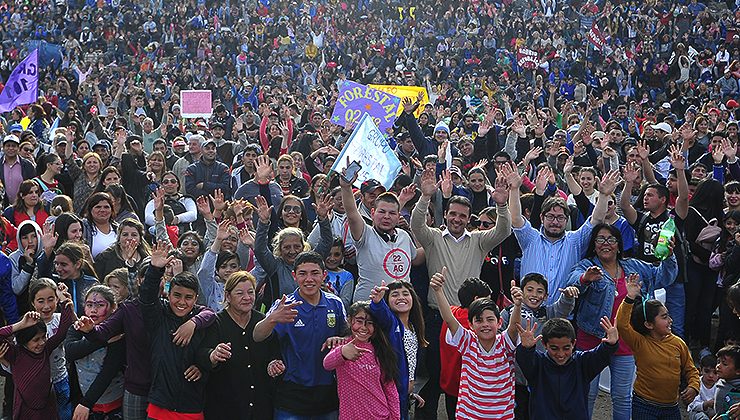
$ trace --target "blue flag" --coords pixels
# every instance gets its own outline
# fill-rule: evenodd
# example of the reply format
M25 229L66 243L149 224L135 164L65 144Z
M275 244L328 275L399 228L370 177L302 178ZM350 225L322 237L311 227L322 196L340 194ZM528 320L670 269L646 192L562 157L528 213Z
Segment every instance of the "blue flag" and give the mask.
M38 81L39 77L38 70L38 50L33 50L12 72L9 77L2 92L0 92L0 112L7 112L13 110L16 106L30 104L36 102L38 91Z

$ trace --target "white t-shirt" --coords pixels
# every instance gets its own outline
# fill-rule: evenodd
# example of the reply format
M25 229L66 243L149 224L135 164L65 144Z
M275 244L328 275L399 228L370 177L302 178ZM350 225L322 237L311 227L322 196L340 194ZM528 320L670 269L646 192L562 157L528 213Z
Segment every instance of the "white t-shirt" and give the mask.
M93 258L94 258L103 251L116 242L117 236L115 230L112 230L107 234L102 233L100 230L96 230L93 235L92 238L91 253Z
M396 240L392 242L385 242L373 227L366 224L362 236L354 242L357 250L357 259L359 279L354 293L353 302L368 300L371 291L374 286L379 286L383 280L387 284L395 281L404 280L409 281L411 262L416 256L416 249L408 233L400 229L396 229Z

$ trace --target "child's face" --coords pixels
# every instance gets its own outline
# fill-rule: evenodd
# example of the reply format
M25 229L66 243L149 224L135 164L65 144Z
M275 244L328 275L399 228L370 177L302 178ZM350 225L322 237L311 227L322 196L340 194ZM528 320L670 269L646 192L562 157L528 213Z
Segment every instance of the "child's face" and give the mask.
M375 330L375 325L370 315L364 311L360 311L350 318L352 335L357 341L364 342L369 341L374 334Z
M108 285L114 293L116 297L116 302L121 302L128 298L129 293L127 285L122 284L119 280L115 279L108 282Z
M230 259L223 263L218 269L218 275L220 279L224 282L228 279L230 275L239 270L239 264L237 259Z
M736 367L733 359L727 355L718 358L716 369L717 369L717 376L722 379L731 380L737 378L740 374L740 369Z
M650 330L657 336L662 337L667 335L671 333L672 319L669 314L665 306L661 305L658 315L654 318L653 322L646 322L646 327Z
M501 326L501 321L492 310L486 308L480 315L473 318L471 324L471 328L480 340L495 340L496 335Z
M110 302L98 293L92 293L86 297L84 311L85 315L91 318L96 325L104 321L110 314L112 310Z
M526 283L523 289L523 301L525 305L532 309L538 309L541 305L543 301L547 298L547 293L544 286L534 281L529 281L531 282Z
M31 232L21 237L21 245L24 249L28 249L32 250L32 255L34 255L37 248L38 240L37 236L35 232Z
M389 292L388 297L388 301L390 309L395 313L406 313L410 312L413 306L413 299L410 291L405 287L400 287L402 288L395 289Z
M334 271L338 269L343 262L343 251L342 247L338 246L333 246L331 249L329 254L325 260L325 265L327 270Z
M701 372L701 377L702 381L707 388L713 387L716 383L718 379L718 373L716 368L712 367L702 367ZM719 360L718 363L719 365Z
M36 354L42 353L47 341L47 337L44 333L38 332L25 346L28 350Z
M34 310L40 313L43 321L48 323L52 318L53 314L57 308L57 297L55 291L47 286L46 288L39 290L36 294L33 301Z
M572 356L574 349L575 341L567 337L558 337L556 338L551 338L546 342L544 343L548 356L558 365L564 365Z

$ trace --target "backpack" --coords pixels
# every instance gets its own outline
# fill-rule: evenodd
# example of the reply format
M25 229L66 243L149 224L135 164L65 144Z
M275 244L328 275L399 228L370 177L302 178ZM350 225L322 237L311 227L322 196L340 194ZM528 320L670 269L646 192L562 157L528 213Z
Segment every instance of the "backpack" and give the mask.
M722 227L718 226L719 222L715 217L708 221L707 221L701 213L695 208L690 206L689 208L697 213L705 223L705 227L700 232L695 240L695 244L707 250L711 251L713 248L715 243L720 236L722 231Z

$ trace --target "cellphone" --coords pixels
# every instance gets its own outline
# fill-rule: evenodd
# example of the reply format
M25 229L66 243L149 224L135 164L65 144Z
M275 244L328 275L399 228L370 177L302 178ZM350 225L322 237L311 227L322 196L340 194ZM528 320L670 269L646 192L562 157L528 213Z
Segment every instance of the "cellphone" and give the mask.
M362 168L362 167L358 161L354 161L349 164L345 170L345 174L341 176L343 178L345 182L350 183L356 175Z

